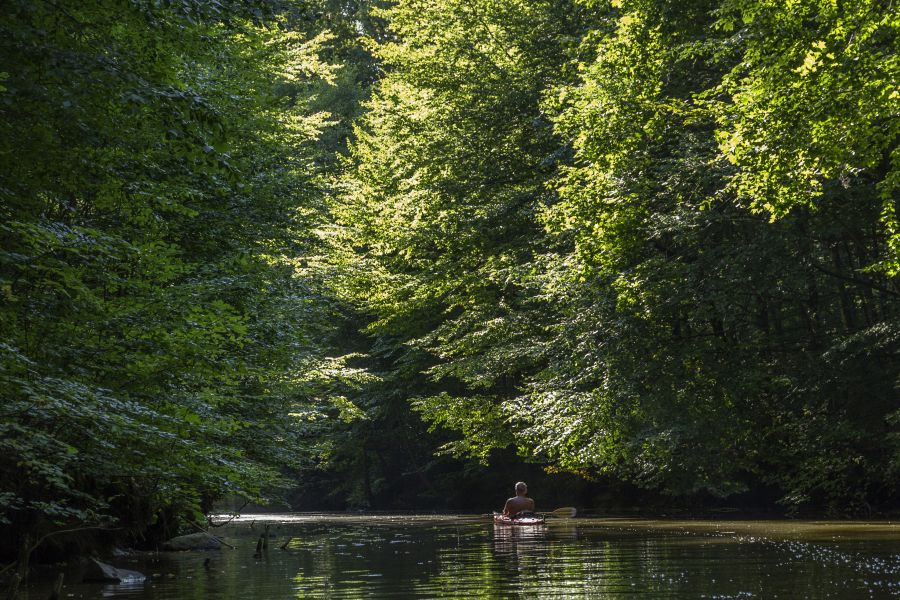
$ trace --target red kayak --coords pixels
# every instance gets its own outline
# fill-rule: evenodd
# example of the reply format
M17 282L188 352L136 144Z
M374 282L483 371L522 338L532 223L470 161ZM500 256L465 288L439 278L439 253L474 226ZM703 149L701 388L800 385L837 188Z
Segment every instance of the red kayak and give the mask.
M493 515L495 525L497 524L516 526L531 526L544 524L545 520L544 516L535 514L524 515L513 518L496 512Z

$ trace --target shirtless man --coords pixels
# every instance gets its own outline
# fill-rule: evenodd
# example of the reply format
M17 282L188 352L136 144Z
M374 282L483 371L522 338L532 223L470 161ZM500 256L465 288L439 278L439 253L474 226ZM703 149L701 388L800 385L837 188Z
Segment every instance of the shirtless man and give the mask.
M522 513L533 512L535 507L534 499L527 497L527 485L523 482L517 482L515 485L516 496L507 500L503 509L503 514L513 519L517 514Z

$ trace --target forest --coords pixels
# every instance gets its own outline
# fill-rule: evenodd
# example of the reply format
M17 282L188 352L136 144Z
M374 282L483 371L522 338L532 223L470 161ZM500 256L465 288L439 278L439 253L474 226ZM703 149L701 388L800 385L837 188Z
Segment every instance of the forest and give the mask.
M522 476L544 484L544 495L607 512L625 504L708 506L741 500L774 510L843 517L895 514L900 507L900 12L886 0L8 0L0 16L0 516L2 563L26 564L32 551L64 551L113 539L144 546L200 523L222 499L310 509L489 510Z

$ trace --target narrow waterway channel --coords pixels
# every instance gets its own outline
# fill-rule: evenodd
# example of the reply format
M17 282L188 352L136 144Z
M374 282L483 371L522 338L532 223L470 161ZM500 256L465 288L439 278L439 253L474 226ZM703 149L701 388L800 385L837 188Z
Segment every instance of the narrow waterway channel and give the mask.
M888 523L769 521L666 521L607 519L556 520L539 527L496 526L486 518L434 516L281 515L245 515L215 531L236 548L202 552L143 553L109 559L118 567L137 570L150 576L139 585L105 585L81 583L77 570L67 570L63 598L123 598L160 600L322 598L819 598L847 599L900 597L900 525ZM39 581L26 589L26 600L46 600L50 585ZM255 559L256 542L267 522L270 527L269 549Z

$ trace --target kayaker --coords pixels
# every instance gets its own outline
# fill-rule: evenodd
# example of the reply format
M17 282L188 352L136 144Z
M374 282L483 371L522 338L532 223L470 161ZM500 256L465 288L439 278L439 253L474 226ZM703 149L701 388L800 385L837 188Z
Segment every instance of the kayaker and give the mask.
M515 484L515 488L516 496L508 499L504 506L502 514L511 518L516 518L517 516L532 515L535 507L534 500L527 496L528 492L526 483L520 481Z

